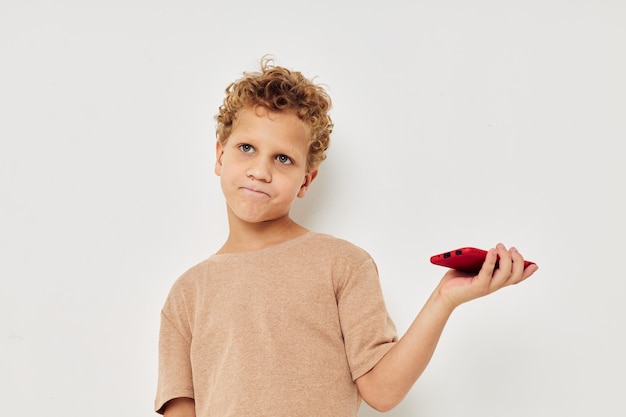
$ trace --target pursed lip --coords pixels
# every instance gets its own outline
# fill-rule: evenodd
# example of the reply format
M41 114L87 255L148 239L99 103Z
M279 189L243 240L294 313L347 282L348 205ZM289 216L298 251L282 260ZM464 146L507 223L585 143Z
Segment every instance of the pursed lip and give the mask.
M269 196L269 194L267 192L260 190L248 187L241 187L239 188L245 191L253 194L260 195L264 195Z

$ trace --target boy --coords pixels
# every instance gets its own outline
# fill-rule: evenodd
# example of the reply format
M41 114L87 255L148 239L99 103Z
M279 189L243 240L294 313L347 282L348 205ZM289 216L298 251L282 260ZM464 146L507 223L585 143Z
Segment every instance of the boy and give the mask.
M290 218L290 209L296 197L303 198L312 184L327 150L333 125L328 113L332 102L324 90L301 75L263 60L260 72L247 74L226 89L227 95L217 117L216 169L227 204L229 236L217 253L187 271L174 284L162 310L159 350L159 378L155 409L167 417L250 416L356 416L362 399L379 411L388 411L400 402L428 364L449 316L458 305L526 279L537 270L536 264L524 269L522 256L513 248L507 250L501 243L490 250L479 275L472 276L451 270L447 272L405 335L399 341L384 304L375 263L366 252L349 242L305 229Z

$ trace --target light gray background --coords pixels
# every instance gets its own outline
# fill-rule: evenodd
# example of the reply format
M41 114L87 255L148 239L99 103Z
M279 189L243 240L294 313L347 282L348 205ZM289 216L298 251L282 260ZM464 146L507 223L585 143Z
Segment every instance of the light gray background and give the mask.
M333 98L336 128L330 153L309 195L298 203L293 215L308 227L351 240L369 251L378 263L388 308L403 333L445 271L428 263L429 255L463 245L489 247L502 240L541 265L531 281L461 307L452 318L430 366L402 404L388 416L624 416L625 339L624 202L626 173L623 143L626 136L626 3L620 0L548 1L312 2L108 1L1 1L0 6L0 392L3 414L15 416L150 416L155 387L159 310L172 283L180 274L215 251L227 236L225 208L214 172L214 115L228 83L256 66L262 54L273 53L277 63L297 69L327 85ZM361 417L378 414L363 405Z

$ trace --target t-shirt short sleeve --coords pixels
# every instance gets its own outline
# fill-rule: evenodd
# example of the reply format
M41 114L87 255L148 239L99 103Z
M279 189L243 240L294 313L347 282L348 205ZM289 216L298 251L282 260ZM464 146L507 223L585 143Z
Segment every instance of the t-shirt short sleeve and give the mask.
M193 380L190 357L190 347L191 337L188 327L183 325L184 321L180 319L181 315L173 315L170 319L169 311L182 306L174 301L175 297L171 295L164 307L161 314L161 319L159 343L159 363L157 392L154 407L156 412L163 414L165 410L165 404L172 399L183 397L194 398Z
M347 357L354 381L372 369L394 344L397 340L397 334L395 326L389 315L385 305L377 269L373 260L369 257L349 273L346 280L340 288L337 295L338 308L342 329Z
M257 251L215 255L187 271L174 284L162 309L159 345L159 373L155 410L163 414L167 401L181 397L194 398L197 415L242 416L254 415L275 416L311 415L320 416L356 416L360 399L354 381L374 367L396 342L396 331L385 307L376 265L367 252L346 241L312 232L287 242Z

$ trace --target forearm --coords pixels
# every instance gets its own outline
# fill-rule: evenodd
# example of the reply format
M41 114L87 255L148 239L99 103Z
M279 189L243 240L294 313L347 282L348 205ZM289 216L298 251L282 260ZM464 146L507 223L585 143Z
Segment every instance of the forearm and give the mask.
M507 286L517 284L534 274L538 268L535 263L525 268L522 255L514 247L507 251L503 244L499 244L489 250L485 261L478 275L473 277L469 274L453 270L448 271L402 339L386 354L372 370L357 380L357 385L363 399L375 408L382 411L391 409L401 401L429 363L448 319L455 308L466 302L492 293Z
M453 308L438 295L438 289L431 296L405 334L389 351L372 370L357 380L357 384L360 394L365 401L374 408L380 411L387 411L396 406L404 397L420 376L430 361L446 324L452 312Z

